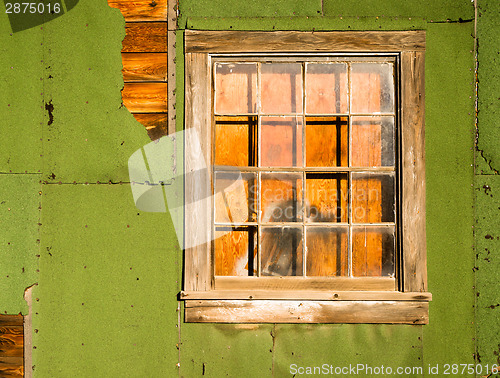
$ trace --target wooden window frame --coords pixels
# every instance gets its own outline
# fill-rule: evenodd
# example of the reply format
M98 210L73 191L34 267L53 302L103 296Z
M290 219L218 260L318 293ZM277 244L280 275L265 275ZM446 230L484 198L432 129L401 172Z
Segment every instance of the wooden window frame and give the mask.
M432 297L427 291L425 213L425 162L424 75L425 31L369 32L302 32L290 31L268 32L224 31L202 31L186 30L185 35L185 129L196 129L201 144L202 156L207 163L212 161L213 96L211 70L211 57L215 54L251 54L286 53L291 55L305 53L397 53L399 57L399 113L400 145L399 162L401 166L399 223L400 249L397 289L389 285L381 278L353 278L335 277L330 279L275 277L218 277L216 285L212 267L212 242L185 249L184 289L179 296L185 303L185 322L261 323L383 323L428 324L428 303ZM198 206L190 206L185 213L185 239L188 245L196 245L190 241L212 234L211 221L207 223L206 230L199 230L199 217L212 220L212 208L200 202ZM194 143L187 132L185 143L185 172L191 172L200 156L193 156L193 151L200 151L190 146ZM185 203L193 203L199 194L195 184L185 181Z

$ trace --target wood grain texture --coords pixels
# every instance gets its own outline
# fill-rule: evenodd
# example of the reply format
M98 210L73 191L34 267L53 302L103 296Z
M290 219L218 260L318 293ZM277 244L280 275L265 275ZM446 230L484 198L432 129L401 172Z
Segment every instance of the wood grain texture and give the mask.
M108 0L108 6L119 9L127 22L134 21L165 21L167 17L167 0Z
M126 23L126 35L122 43L122 52L167 52L167 22L143 22L141 23Z
M304 290L327 291L331 292L335 290L344 291L354 290L365 291L395 291L395 279L386 277L369 277L351 278L341 277L319 278L271 277L216 277L215 282L215 290Z
M167 0L167 4L168 30L172 31L177 29L177 14L178 0Z
M404 291L427 291L426 248L425 173L425 127L424 98L424 53L418 52L407 52L402 54L402 142L403 160L402 164L403 174L403 194L402 225L404 277L403 276Z
M264 299L269 300L330 300L337 301L358 300L385 301L383 300L400 301L431 301L433 296L429 293L420 293L377 291L310 291L304 290L300 291L278 290L248 290L244 291L230 290L215 290L211 291L194 291L188 292L184 291L179 294L182 300L256 300Z
M168 121L168 117L167 113L134 113L133 115L135 119L143 125L147 130L149 136L151 140L156 140L164 136L168 135L168 131L167 127Z
M0 315L0 327L8 325L8 326L19 325L23 326L23 316L21 315Z
M0 357L23 357L23 347L24 343L23 326L5 326L0 328Z
M4 357L0 356L0 375L2 378L13 377L24 377L23 357Z
M400 301L271 301L261 300L255 301L229 300L227 301L187 301L185 311L185 322L196 322L253 323L380 323L403 324L428 324L428 303L424 302Z
M123 67L122 71L124 82L146 81L167 81L167 54L163 53L122 53L122 61Z
M425 47L425 31L419 31L374 31L308 32L286 31L263 32L259 31L206 31L186 30L185 34L186 52L234 53L241 52L288 52L292 51L303 52L311 52L326 51L330 52L341 51L345 52L362 51L380 51L389 52L412 51L423 51Z
M206 169L207 165L211 163L211 111L210 107L211 93L209 82L209 64L207 54L186 54L185 59L186 70L185 83L185 170L186 174L185 183L185 246L185 290L208 290L211 286L211 275L210 271L211 263L211 227L212 221L210 196L211 192L210 185L205 185L211 182L210 170Z
M125 83L122 92L122 97L123 103L131 113L159 113L167 112L167 83Z

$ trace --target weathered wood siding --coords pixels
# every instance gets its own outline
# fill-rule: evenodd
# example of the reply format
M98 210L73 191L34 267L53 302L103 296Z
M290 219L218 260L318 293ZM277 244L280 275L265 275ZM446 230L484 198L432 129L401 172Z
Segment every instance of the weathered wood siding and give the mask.
M175 81L174 68L170 67L172 83L168 83L168 62L173 60L168 53L170 40L171 55L174 50L173 42L174 38L169 37L169 29L173 34L176 27L176 1L159 0L153 1L108 0L109 5L120 10L126 21L126 35L123 41L122 52L124 87L122 91L123 103L139 122L145 126L151 139L155 140L175 130L175 118L173 114L168 118L169 105L167 99L173 97ZM175 108L173 102L169 109Z
M0 315L0 377L20 377L24 376L24 340L23 315Z

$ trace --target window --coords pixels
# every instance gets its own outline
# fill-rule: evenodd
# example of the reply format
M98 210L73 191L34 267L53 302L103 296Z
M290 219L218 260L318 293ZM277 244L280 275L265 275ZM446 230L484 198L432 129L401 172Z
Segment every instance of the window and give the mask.
M426 292L423 80L424 32L210 32L186 31L186 129L196 129L201 143L200 155L208 162L213 202L186 209L186 240L198 239L200 233L211 236L203 243L188 242L185 252L185 273L184 292L186 321L216 322L308 322L427 323L430 294ZM186 139L186 172L192 171L195 147ZM199 188L187 179L185 192L186 202L191 202ZM200 219L210 219L206 227L198 227Z

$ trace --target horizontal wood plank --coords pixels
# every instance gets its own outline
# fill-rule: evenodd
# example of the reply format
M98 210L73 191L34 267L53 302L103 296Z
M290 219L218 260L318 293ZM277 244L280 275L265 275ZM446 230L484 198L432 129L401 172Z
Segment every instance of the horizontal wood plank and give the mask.
M132 21L165 21L167 17L167 0L108 0L108 6L119 9L127 22Z
M123 67L122 71L124 82L139 81L167 81L167 53L122 53L122 59Z
M234 323L379 323L402 324L428 324L428 302L398 301L268 301L264 300L254 301L234 300L236 301L187 301L185 309L185 322L200 322L209 323L213 322Z
M332 292L333 290L344 291L350 291L354 290L365 291L395 291L396 283L395 278L383 277L377 277L349 278L345 277L323 278L277 277L215 277L215 290L284 290L293 291L298 290L325 291Z
M8 325L23 325L23 316L21 315L0 315L0 327Z
M180 292L180 300L202 300L206 299L213 300L258 300L262 299L271 300L320 300L324 301L331 300L336 301L359 300L364 300L379 301L383 300L404 301L429 301L433 299L431 293L410 293L383 291L375 291L371 292L363 291L324 291L324 292L300 290L296 291L251 290L243 291L228 290L224 291L218 290L212 291L202 291Z
M23 365L24 361L22 357L0 357L0 377L24 377L24 369Z
M168 117L167 113L150 113L146 114L140 113L135 113L133 115L137 121L141 123L147 130L149 136L152 140L156 140L168 134Z
M0 357L23 357L24 339L24 333L23 326L2 326L0 329Z
M126 35L122 43L122 52L167 52L167 22L149 22L147 23L126 23Z
M423 51L425 47L425 31L356 31L316 32L278 31L271 32L257 31L206 31L186 30L185 35L185 52L212 53L265 52L322 52L333 52L340 51L345 52L368 51L392 52L405 51Z
M152 113L167 112L167 83L125 83L122 93L122 97L123 103L131 113Z

